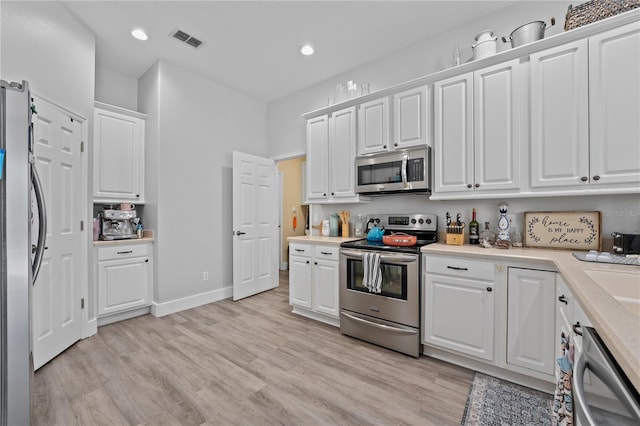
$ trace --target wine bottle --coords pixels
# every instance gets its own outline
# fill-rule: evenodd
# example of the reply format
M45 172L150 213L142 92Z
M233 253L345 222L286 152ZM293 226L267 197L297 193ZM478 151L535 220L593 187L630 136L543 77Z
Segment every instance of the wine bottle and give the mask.
M479 224L476 219L476 210L477 209L473 208L472 213L472 219L470 223L469 224L469 243L473 245L478 245L479 243Z

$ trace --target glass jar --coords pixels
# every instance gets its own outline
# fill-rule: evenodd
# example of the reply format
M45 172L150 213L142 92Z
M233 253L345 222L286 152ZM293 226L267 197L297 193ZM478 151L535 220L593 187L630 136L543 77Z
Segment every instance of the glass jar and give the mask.
M485 222L485 228L480 234L480 245L484 246L485 247L490 247L494 245L496 240L496 235L490 228L490 222Z
M354 225L354 236L359 237L363 237L364 235L364 222L362 216L363 215L358 214L357 217L356 221Z

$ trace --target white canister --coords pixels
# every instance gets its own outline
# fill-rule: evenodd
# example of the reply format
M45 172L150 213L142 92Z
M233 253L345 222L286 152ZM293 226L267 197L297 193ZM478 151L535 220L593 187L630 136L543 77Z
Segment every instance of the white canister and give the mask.
M473 52L473 59L475 60L496 54L497 50L497 37L480 42L472 46Z
M330 221L328 220L322 220L322 230L321 232L322 236L330 236Z

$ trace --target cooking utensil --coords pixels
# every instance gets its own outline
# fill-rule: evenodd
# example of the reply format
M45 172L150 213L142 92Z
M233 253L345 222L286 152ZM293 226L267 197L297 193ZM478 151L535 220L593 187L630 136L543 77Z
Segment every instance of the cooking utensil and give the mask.
M406 233L399 232L397 233L393 233L389 235L382 235L382 241L385 245L394 246L402 246L400 247L409 246L413 246L417 244L417 237L413 235L406 234Z
M384 229L380 227L375 226L370 229L369 230L367 234L367 240L370 241L382 241L382 240L384 233Z
M550 27L555 25L555 18L553 17L549 20L549 25L543 21L536 21L525 24L517 28L508 36L502 37L503 43L511 42L513 48L524 45L544 38L545 30Z

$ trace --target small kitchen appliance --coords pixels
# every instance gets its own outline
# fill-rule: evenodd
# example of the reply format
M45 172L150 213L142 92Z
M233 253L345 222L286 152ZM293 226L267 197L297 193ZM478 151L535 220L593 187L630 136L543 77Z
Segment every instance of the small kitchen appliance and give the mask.
M437 242L437 216L432 214L377 214L367 216L367 234L374 233L381 238L359 240L342 243L340 251L339 280L340 326L341 333L416 357L421 353L420 337L421 263L420 249L425 245ZM372 292L365 282L365 268L374 268L381 278L379 292ZM376 256L377 260L373 265L371 254Z
M640 233L636 234L622 233L614 232L610 235L613 237L613 252L617 254L640 254Z
M356 159L356 191L360 194L376 195L380 194L413 192L430 193L430 147L365 156Z
M114 240L131 239L138 238L137 231L137 226L134 220L137 218L137 214L135 210L122 210L108 209L99 213L99 218L101 221L101 228L100 239L108 241Z

